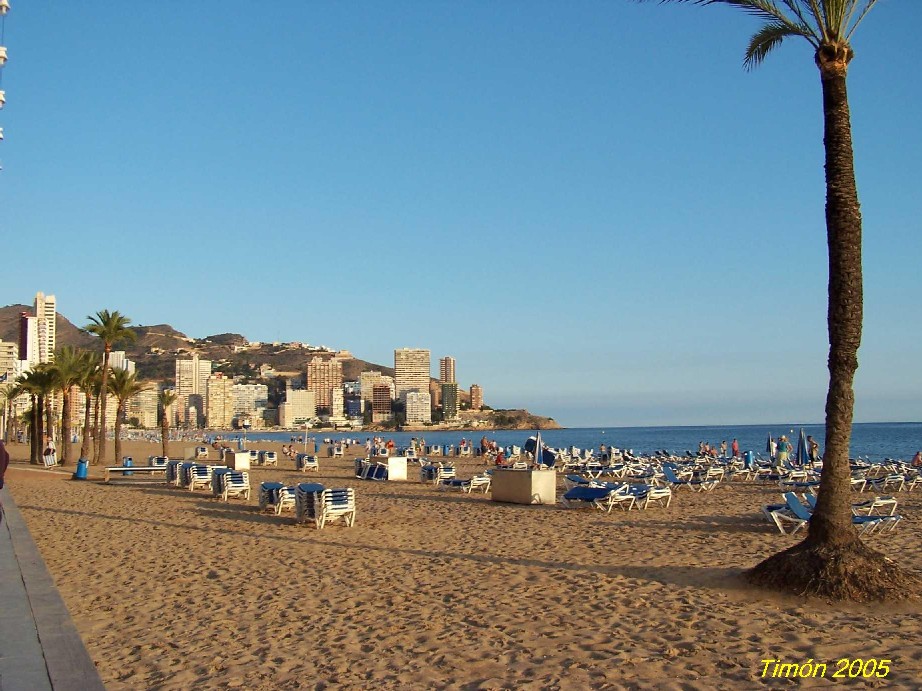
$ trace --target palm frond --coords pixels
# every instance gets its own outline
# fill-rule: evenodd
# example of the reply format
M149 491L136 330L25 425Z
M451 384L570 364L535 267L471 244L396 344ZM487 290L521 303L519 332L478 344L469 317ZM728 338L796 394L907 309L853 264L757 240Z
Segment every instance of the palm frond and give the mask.
M868 13L877 2L877 0L867 0L865 5L859 14L858 17L851 26L846 36L846 41L850 41L852 35ZM858 8L858 3L856 2L852 9L852 14L849 18L849 22L851 22L851 17L854 13L854 10Z
M804 35L799 31L794 31L789 25L779 22L768 22L751 37L745 56L744 65L745 69L750 70L759 65L772 50L782 43L786 37L794 35Z

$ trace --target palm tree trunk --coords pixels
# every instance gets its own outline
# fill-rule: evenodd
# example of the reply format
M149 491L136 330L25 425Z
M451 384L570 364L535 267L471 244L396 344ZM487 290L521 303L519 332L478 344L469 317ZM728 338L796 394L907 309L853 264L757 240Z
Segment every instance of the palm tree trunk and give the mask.
M169 422L165 409L164 411L161 423L162 451L162 456L169 458L168 449Z
M88 459L91 428L92 421L91 416L91 405L92 407L91 393L84 390L85 398L84 423L83 430L80 454L80 458L86 460Z
M113 462L119 463L121 459L121 431L123 408L123 402L119 401L117 408L114 429L115 436L114 447L115 458Z
M42 463L42 459L44 448L44 429L43 414L45 403L45 396L38 393L34 407L34 421L35 439L36 463Z
M97 461L99 444L100 424L100 400L101 396L97 393L95 397L93 412L94 416L93 425L93 453L92 462L94 465Z
M61 456L60 461L61 465L66 465L69 459L71 444L70 438L71 434L70 402L69 387L62 389L62 394L61 441Z
M862 265L862 223L855 179L849 108L846 85L847 61L842 59L827 61L822 48L816 55L821 74L825 126L826 182L827 189L826 218L829 254L829 275L828 328L830 345L828 364L830 377L826 406L826 429L823 474L816 507L809 531L808 541L830 545L845 545L859 540L851 521L851 501L849 452L855 399L853 383L858 364L857 352L861 342L863 311Z
M30 439L31 443L30 454L30 463L39 465L42 446L40 419L41 417L39 410L37 396L32 393L31 398L32 405L30 416L31 425L30 426Z
M100 399L100 417L98 421L94 464L105 463L106 439L106 414L108 394L107 386L108 374L108 366L111 347L107 342L104 350L103 359L103 366L101 376Z

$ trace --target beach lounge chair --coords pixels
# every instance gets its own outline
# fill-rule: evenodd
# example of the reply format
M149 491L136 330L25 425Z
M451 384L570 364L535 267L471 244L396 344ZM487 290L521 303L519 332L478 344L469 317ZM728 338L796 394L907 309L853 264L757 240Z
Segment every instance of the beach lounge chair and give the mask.
M636 497L625 489L626 485L616 486L577 486L569 490L562 496L561 500L564 505L570 508L581 505L589 505L610 514L611 509L616 505L628 511L635 505Z
M188 489L191 491L198 489L204 489L211 490L212 476L210 468L208 466L196 464L189 469Z
M275 451L270 451L262 450L264 451L259 451L260 463L264 466L277 466L277 455Z
M248 501L250 494L250 488L248 471L231 471L225 473L221 476L222 480L222 500L227 501L232 497L237 497Z
M272 510L276 515L280 515L283 510L294 510L296 505L296 496L295 487L288 487L279 482L264 482L260 484L259 493L259 506L261 511Z
M317 483L299 483L295 489L295 504L296 522L302 523L309 519L314 521L315 517L315 495L324 491L324 485Z
M465 479L457 478L447 478L442 480L439 484L439 489L457 489L470 494L475 489L480 489L484 494L489 491L491 483L491 476L485 473Z
M860 533L869 533L886 524L893 530L897 523L901 520L901 516L872 516L862 515L852 517L852 522L858 529ZM795 519L801 520L801 525L797 526L791 533L796 533L799 528L806 525L812 517L812 509L802 503L794 492L786 492L784 496L787 507Z
M314 505L315 521L317 529L322 529L328 521L342 519L348 528L354 525L356 512L355 493L353 488L346 488L342 489L327 489L314 494Z
M296 468L302 472L306 472L312 470L319 472L319 465L317 456L300 453L296 457Z
M688 479L682 479L677 476L676 471L676 467L670 463L665 463L662 467L662 471L667 485L671 488L687 487L695 491L709 491L715 488L720 482L714 480Z

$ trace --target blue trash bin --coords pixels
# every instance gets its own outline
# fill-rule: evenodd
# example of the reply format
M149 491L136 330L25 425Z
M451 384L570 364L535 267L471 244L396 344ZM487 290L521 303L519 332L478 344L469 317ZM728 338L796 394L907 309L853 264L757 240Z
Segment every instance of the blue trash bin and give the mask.
M78 480L86 480L88 472L88 460L83 458L82 458L77 461L77 466L76 471L73 475L73 479Z
M133 467L133 459L130 457L123 457L123 467ZM122 474L125 476L129 476L133 475L133 472L127 471Z
M753 451L746 451L744 454L744 466L748 469L753 469L754 465Z

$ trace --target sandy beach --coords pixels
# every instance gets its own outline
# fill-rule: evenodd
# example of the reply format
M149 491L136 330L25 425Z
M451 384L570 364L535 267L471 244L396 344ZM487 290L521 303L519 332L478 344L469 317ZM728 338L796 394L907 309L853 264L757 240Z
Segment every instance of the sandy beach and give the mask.
M800 539L779 534L760 514L759 506L779 500L779 488L746 482L724 483L711 493L677 492L671 507L628 512L498 504L482 494L469 495L415 482L379 483L354 479L352 460L321 457L320 474L296 472L286 458L275 468L253 468L251 500L226 502L161 483L103 485L94 467L87 482L71 481L69 473L23 465L28 447L13 444L7 482L108 689L622 689L720 689L842 686L848 688L918 688L922 674L922 620L917 607L854 606L773 595L747 587L738 576L743 569ZM357 488L358 515L353 529L336 522L322 530L296 524L292 514L260 514L256 488L266 479ZM922 513L922 491L898 493L901 526L873 539L878 548L908 567L922 570L922 553L916 529ZM765 659L829 664L825 678L761 678ZM887 677L833 679L837 659L890 659ZM160 445L128 441L123 452L144 464ZM470 476L482 466L474 460L459 464L459 477ZM174 442L170 454L181 458L184 443Z

